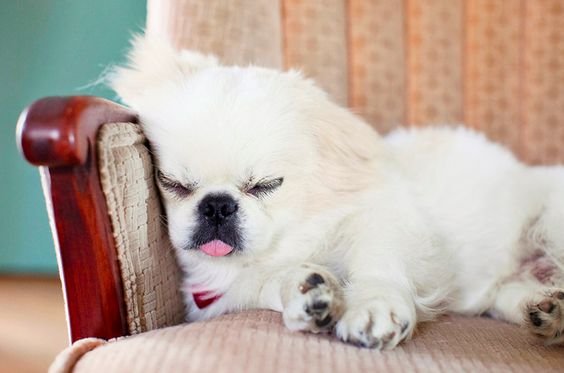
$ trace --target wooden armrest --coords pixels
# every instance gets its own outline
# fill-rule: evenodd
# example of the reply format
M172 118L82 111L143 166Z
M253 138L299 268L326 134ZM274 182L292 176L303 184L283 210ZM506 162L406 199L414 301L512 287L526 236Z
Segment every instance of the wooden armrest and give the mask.
M114 122L138 122L137 116L130 110L113 102L96 97L81 96L77 97L50 97L38 100L21 113L17 127L17 140L21 153L31 163L39 166L54 240L63 287L71 342L87 337L112 338L128 334L127 315L124 301L122 283L111 224L100 182L96 152L96 138L98 130L102 124Z
M22 112L18 121L17 132L18 144L22 153L28 162L35 165L52 167L61 166L81 165L85 163L88 157L89 145L95 144L95 139L99 126L105 123L116 122L137 122L137 116L128 109L110 101L100 98L88 96L78 96L74 97L49 97L41 99L35 102Z

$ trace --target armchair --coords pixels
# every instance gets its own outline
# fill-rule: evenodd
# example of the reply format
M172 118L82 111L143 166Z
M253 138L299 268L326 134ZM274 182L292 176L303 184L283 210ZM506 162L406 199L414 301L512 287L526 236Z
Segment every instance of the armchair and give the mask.
M345 345L330 337L289 332L283 328L279 314L268 311L249 311L199 323L182 324L184 309L179 293L180 273L160 218L161 208L153 180L150 151L134 112L115 103L94 97L50 97L35 102L22 113L18 125L18 141L23 155L30 163L39 166L63 282L72 345L53 363L52 372L127 371L295 371L310 370L351 371L379 370L392 371L558 371L564 363L563 349L545 347L534 342L520 328L490 319L448 316L440 323L422 324L414 339L390 352L380 353ZM465 123L510 146L523 160L533 163L564 162L563 64L549 64L563 55L550 48L553 33L562 37L564 11L556 12L559 1L495 3L482 0L421 2L338 0L319 2L284 0L242 0L226 2L170 1L149 0L147 32L170 38L178 47L189 47L215 53L228 63L254 62L271 67L300 67L319 82L337 101L356 110L382 133L399 124Z

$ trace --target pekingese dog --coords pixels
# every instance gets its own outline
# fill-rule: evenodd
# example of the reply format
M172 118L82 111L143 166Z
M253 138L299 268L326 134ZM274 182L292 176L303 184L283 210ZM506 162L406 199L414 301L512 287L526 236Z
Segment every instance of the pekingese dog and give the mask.
M343 341L371 348L389 349L411 336L417 323L448 311L471 315L486 314L525 326L548 343L564 343L564 167L527 167L516 160L506 149L465 128L402 129L382 138L359 117L334 103L316 84L295 71L282 72L254 66L222 66L215 58L188 51L177 51L162 41L147 36L135 39L128 66L114 69L110 83L122 100L137 111L156 157L156 179L166 210L170 237L185 275L184 290L189 320L202 320L226 313L252 308L279 310L288 329L313 332L333 331Z

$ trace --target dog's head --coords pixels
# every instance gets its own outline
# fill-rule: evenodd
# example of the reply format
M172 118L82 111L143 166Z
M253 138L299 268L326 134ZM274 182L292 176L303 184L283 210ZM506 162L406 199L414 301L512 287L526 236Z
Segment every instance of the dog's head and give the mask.
M138 38L134 43L129 66L116 69L111 79L112 86L126 103L137 111L156 158L156 177L166 210L171 241L176 248L210 256L228 256L251 255L272 247L288 229L314 214L319 213L339 194L362 187L362 176L353 171L375 158L377 136L353 116L331 103L326 94L296 72L283 72L257 67L227 67L219 65L215 58L185 51L178 52L160 40Z

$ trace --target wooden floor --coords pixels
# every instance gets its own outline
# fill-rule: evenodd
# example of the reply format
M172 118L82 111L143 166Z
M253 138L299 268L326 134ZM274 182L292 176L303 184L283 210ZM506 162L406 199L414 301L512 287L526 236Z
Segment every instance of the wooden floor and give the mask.
M62 293L59 278L38 278L6 277L0 276L0 372L12 373L45 372L56 354L67 346L67 334Z

